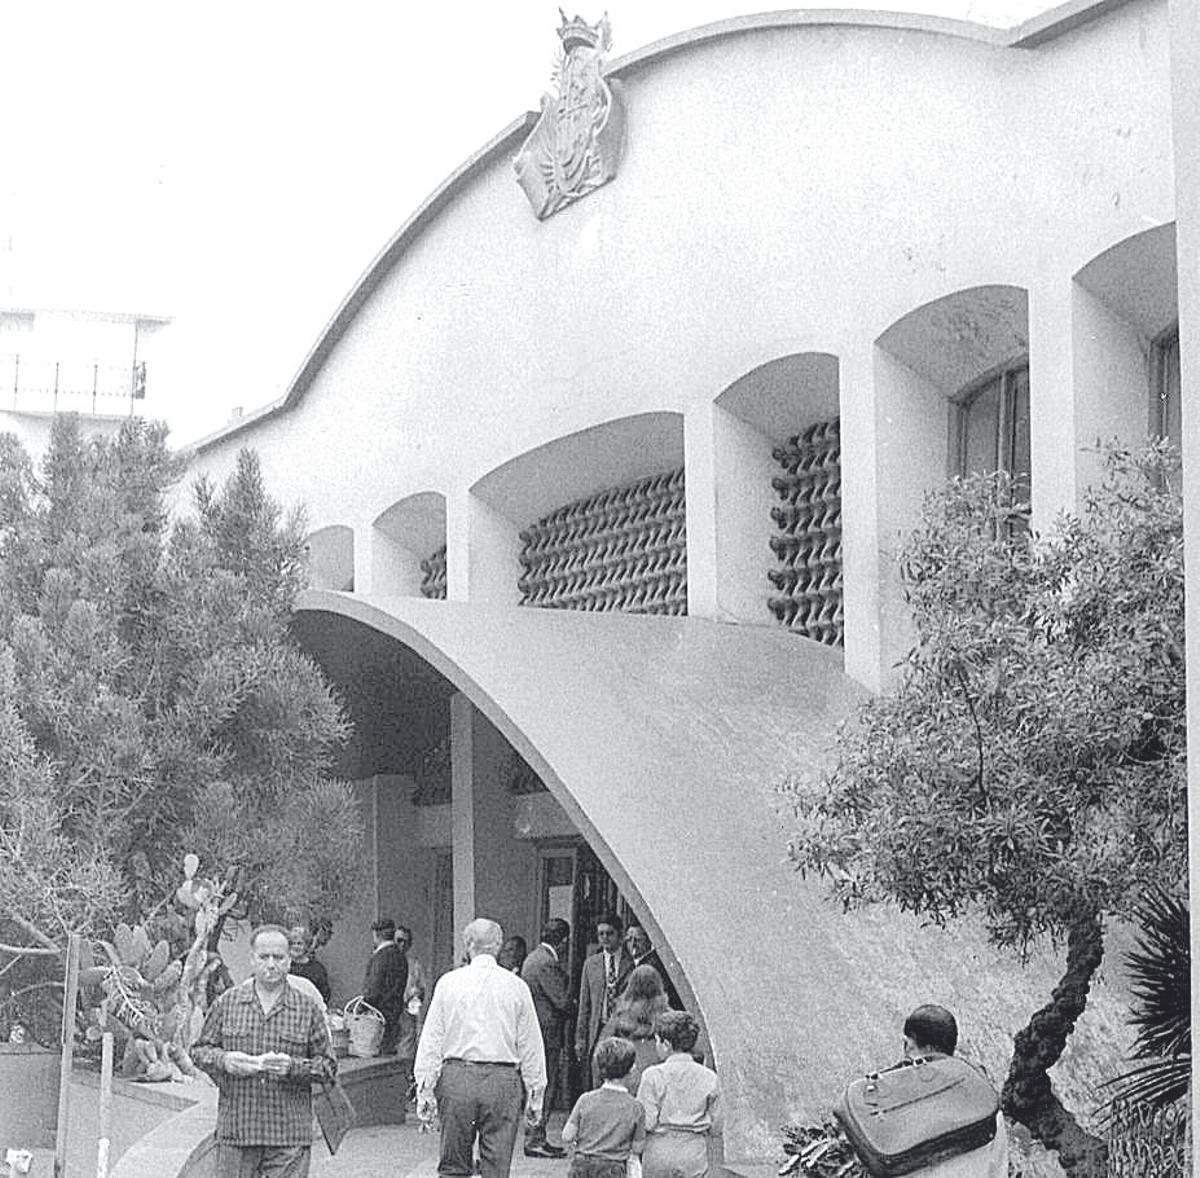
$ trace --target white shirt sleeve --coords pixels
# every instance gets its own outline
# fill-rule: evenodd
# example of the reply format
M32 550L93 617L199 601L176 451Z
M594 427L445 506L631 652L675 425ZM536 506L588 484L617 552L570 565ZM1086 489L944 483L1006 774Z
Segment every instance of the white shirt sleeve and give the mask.
M443 1055L442 1050L445 1030L444 989L440 983L435 987L432 999L429 1005L419 1039L414 1065L414 1077L419 1093L432 1094L440 1075Z

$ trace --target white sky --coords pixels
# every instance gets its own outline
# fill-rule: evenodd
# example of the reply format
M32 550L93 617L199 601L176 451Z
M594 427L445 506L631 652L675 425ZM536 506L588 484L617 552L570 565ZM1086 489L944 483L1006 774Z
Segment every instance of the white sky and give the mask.
M465 158L526 109L534 109L547 86L557 42L558 6L538 0L428 4L355 0L319 5L299 0L208 0L201 4L16 0L4 10L4 60L0 79L0 305L137 311L172 316L145 409L170 421L177 445L224 425L234 405L252 409L280 397L322 328L365 267L419 203ZM680 30L772 5L724 0L608 0L616 57ZM925 12L1007 27L1053 6L1041 0L913 0L864 6ZM604 0L590 0L581 14L595 20ZM850 7L826 3L790 7Z

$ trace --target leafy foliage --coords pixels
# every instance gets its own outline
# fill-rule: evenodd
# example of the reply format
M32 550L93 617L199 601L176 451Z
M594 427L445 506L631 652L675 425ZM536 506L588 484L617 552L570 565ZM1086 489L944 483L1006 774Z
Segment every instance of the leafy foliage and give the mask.
M1169 454L1159 446L1142 453L1109 452L1107 482L1090 497L1083 518L1061 517L1049 537L1008 532L1009 491L1003 474L957 481L931 500L904 553L902 570L917 634L897 688L866 703L857 725L843 734L838 765L814 794L791 786L797 819L790 850L797 865L826 874L847 907L888 896L905 908L941 923L970 909L983 911L996 942L1021 948L1041 932L1063 936L1076 921L1100 912L1128 914L1149 883L1181 878L1186 862L1182 513Z
M305 578L302 516L282 514L266 493L255 454L244 451L224 486L196 485L193 515L171 523L165 496L181 469L166 447L165 428L131 419L113 440L84 439L73 419L59 418L39 475L13 438L0 436L0 941L26 950L59 948L70 931L98 937L123 917L134 924L173 890L185 849L232 870L245 915L340 911L356 887L362 829L348 789L328 777L333 754L348 733L348 722L321 672L297 647L287 632L293 601Z
M1131 1022L1139 1029L1133 1056L1150 1061L1117 1078L1115 1102L1136 1102L1162 1109L1186 1097L1191 1075L1191 980L1189 908L1185 900L1160 888L1150 891L1139 906L1137 918L1143 933L1139 947L1126 955L1135 1001Z
M884 898L939 924L969 912L981 913L995 942L1022 952L1042 933L1068 941L1067 968L1049 1002L1016 1037L1003 1107L1059 1152L1069 1173L1103 1173L1103 1144L1083 1133L1053 1095L1046 1070L1060 1057L1102 956L1104 915L1130 915L1149 886L1178 883L1187 872L1182 501L1176 484L1177 462L1164 443L1136 453L1109 449L1104 484L1089 496L1081 517L1062 515L1044 538L1014 524L1013 489L1004 474L955 481L930 500L904 551L901 569L917 637L894 688L866 703L856 724L842 733L836 767L814 790L793 782L786 787L796 814L789 854L800 869L824 875L847 908Z

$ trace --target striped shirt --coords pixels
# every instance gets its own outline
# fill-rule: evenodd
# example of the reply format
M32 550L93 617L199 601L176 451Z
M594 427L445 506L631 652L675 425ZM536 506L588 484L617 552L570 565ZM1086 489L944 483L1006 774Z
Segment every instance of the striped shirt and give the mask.
M252 978L224 992L209 1009L201 1034L189 1052L194 1063L212 1076L219 1090L216 1140L240 1146L308 1146L312 1139L311 1083L332 1083L337 1068L323 1014L314 1002L288 984L268 1014L264 1014ZM280 1077L264 1074L241 1077L229 1075L223 1068L227 1051L240 1051L252 1055L283 1051L293 1058L289 1075Z

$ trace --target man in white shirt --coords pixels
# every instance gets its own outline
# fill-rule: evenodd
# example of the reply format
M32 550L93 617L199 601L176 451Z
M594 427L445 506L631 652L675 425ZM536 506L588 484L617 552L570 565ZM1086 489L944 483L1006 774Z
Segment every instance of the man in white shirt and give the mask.
M481 1178L507 1178L521 1114L522 1094L526 1094L525 1118L530 1126L540 1123L546 1082L544 1047L529 986L514 973L500 968L495 959L505 938L498 923L482 918L471 921L462 934L469 965L445 974L437 981L420 1036L414 1069L417 1088L418 1116L427 1121L441 1113L441 1147L437 1173L446 1178L468 1178L473 1172L473 1147L478 1136Z

